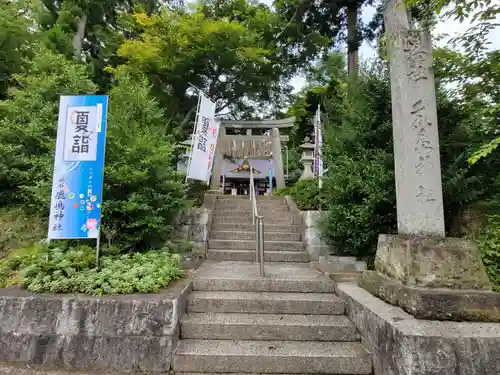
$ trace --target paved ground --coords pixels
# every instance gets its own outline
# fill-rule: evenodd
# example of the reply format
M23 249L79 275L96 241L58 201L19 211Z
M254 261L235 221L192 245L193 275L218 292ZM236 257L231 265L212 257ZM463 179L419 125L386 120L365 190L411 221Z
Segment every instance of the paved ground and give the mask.
M120 373L92 371L91 372L56 370L43 370L39 368L35 367L21 366L12 366L0 363L0 374L3 375L135 375L131 373L124 374ZM143 372L139 375L150 375L147 373L143 373Z

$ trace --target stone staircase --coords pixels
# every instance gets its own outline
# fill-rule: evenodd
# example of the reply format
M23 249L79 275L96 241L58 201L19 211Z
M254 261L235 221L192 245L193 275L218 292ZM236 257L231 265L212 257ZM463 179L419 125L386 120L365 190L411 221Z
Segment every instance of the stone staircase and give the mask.
M193 275L193 291L189 299L187 312L181 323L181 339L175 351L172 363L172 372L182 374L216 373L261 374L333 374L366 375L372 373L371 358L362 345L355 326L345 315L344 302L334 294L334 283L305 263L266 263L266 278L259 278L258 265L254 262L216 262L206 261Z
M211 236L208 244L207 259L221 261L250 261L255 260L255 228L252 222L252 212L251 203L247 196L219 196L216 201L211 230ZM264 229L265 253L264 258L266 262L309 262L309 255L304 249L304 245L301 241L300 224L300 217L291 212L287 206L284 197L258 197L258 214L264 217Z

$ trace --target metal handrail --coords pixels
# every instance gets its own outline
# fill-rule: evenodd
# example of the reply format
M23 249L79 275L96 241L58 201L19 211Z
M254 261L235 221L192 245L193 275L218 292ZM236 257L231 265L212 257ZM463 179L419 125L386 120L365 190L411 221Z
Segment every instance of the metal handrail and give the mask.
M258 215L256 195L253 168L251 164L249 166L250 170L249 199L251 200L252 210L252 222L255 226L256 252L256 262L260 262L260 276L263 277L265 276L264 267L264 225L263 216Z

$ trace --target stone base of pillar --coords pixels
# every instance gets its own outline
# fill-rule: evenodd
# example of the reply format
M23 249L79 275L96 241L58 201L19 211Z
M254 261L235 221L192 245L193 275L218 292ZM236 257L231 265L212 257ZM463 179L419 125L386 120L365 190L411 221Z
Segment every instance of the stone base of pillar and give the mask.
M366 271L358 284L372 294L389 303L400 307L418 319L488 322L500 322L500 293L493 292L478 250L474 243L465 239L428 237L413 237L397 235L380 235L375 262L375 271Z

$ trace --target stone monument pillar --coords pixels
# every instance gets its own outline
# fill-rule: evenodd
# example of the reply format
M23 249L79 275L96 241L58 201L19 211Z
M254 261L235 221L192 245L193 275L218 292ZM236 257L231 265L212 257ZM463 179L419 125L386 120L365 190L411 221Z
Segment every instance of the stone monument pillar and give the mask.
M272 128L272 149L275 168L275 172L276 185L278 189L285 187L284 170L283 165L283 161L281 149L281 142L280 133L278 128Z
M226 128L220 127L218 136L218 140L212 170L212 175L210 183L210 190L219 190L220 186L220 178L223 172L223 161L224 163L223 156L224 150L226 146L226 137L225 139L226 132Z
M396 185L398 230L399 234L441 236L445 236L438 132L435 83L432 68L432 56L430 35L428 31L410 29L408 15L402 1L392 0L388 2L384 16L390 60L391 89Z
M411 29L407 11L403 0L388 0L384 14L390 65L395 169L397 204L398 235L380 235L375 262L375 271L366 271L359 283L362 287L387 302L399 306L417 318L445 320L500 321L500 293L491 292L491 287L475 243L463 239L445 238L440 159L434 75L432 69L432 56L430 35L427 31Z

